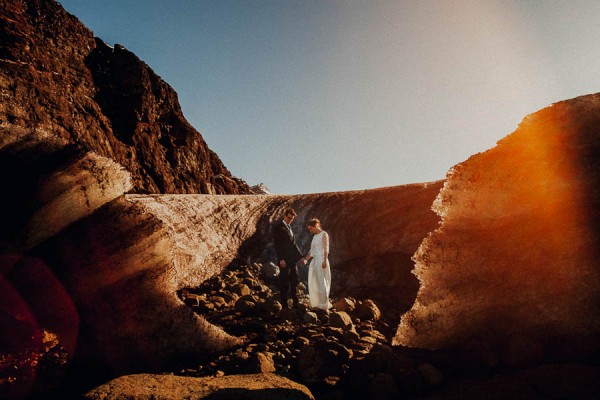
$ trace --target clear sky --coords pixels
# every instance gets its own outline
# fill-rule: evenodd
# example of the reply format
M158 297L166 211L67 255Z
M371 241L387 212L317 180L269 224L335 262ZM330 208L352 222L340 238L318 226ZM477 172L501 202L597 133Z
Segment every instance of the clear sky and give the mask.
M443 179L448 169L472 155L494 146L496 141L513 131L524 116L557 101L600 91L600 1L474 0L434 1L370 0L177 0L63 0L59 2L111 46L118 42L136 54L177 91L184 114L233 174L253 185L263 181L274 193L287 194L362 189Z

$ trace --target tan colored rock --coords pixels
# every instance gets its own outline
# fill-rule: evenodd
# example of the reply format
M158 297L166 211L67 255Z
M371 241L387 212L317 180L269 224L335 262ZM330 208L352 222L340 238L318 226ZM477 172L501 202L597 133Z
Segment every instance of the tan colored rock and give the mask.
M356 306L356 302L350 299L346 298L339 298L333 305L334 309L345 312L350 313L354 310Z
M36 195L33 201L41 205L33 214L26 228L29 233L26 247L31 247L56 234L70 224L89 215L98 208L120 196L132 188L131 178L122 166L107 158L101 157L94 153L89 152L81 158L44 178L38 185Z
M401 294L392 301L410 303L414 292L398 290L406 283L401 277L410 275L410 264L392 264L397 270L391 275L367 270L365 257L375 260L378 256L396 259L399 250L409 252L435 223L428 205L441 185L437 183L362 191L315 195L279 196L142 195L124 195L70 226L46 242L40 252L62 268L66 283L89 329L81 340L87 356L107 364L119 371L137 371L143 368L158 369L184 355L217 351L236 344L237 340L198 316L177 297L176 292L182 288L195 286L223 270L236 256L272 257L270 226L287 206L294 206L302 217L319 215L332 238L332 267L339 290L354 290L344 284L353 277L359 280L362 287L383 295L387 287ZM388 223L379 229L356 229L362 222L360 209L378 210L388 217ZM296 225L297 236L302 246L310 240L309 234ZM376 243L367 255L356 250L356 243ZM411 224L411 218L426 217L417 225ZM390 238L399 232L405 232L400 237ZM341 213L347 216L342 219L335 217Z
M557 103L526 117L514 132L498 142L496 147L474 156L452 168L433 207L443 220L438 229L425 239L415 255L415 274L422 283L417 299L411 310L403 316L395 340L397 345L435 349L459 346L474 338L489 343L495 348L511 347L507 342L514 335L526 335L535 344L524 364L540 360L539 354L570 357L591 354L599 350L600 321L596 317L600 310L600 273L598 266L600 207L600 159L598 149L600 142L600 94L593 94Z
M310 400L315 398L306 387L280 376L273 374L232 375L228 376L200 378L163 375L138 374L119 377L86 393L84 398L90 400L100 400L135 399L140 400L163 399L168 400L191 399L189 400L204 399L275 400L279 399L292 400Z
M343 328L350 331L353 327L352 319L346 312L342 311L336 311L331 313L329 319L329 323L334 327Z

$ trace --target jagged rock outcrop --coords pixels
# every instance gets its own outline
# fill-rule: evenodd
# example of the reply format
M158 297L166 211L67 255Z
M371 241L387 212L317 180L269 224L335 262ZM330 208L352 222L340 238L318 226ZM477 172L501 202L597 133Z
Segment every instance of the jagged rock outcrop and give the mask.
M224 399L257 400L261 399L270 400L284 399L289 400L314 400L313 396L307 388L286 378L273 374L232 375L215 378L198 378L167 375L158 375L140 374L119 377L86 393L84 399L97 400L132 398L141 400L146 399Z
M91 151L120 163L131 173L134 191L140 193L197 193L228 194L251 193L246 183L232 176L216 154L209 149L201 136L184 118L175 91L132 53L118 45L113 48L105 44L80 22L53 0L4 0L0 12L0 126L43 131L69 144L75 144L85 151Z
M260 184L255 185L250 188L253 194L271 194L270 190L268 188L264 183L260 183Z
M30 198L47 200L29 203L22 213L34 223L24 223L23 240L10 242L12 249L24 251L46 263L64 285L80 315L81 325L78 351L81 358L117 371L157 370L186 356L217 351L236 344L237 340L193 313L176 295L178 289L197 285L219 272L236 259L274 259L270 228L286 207L294 207L300 212L295 227L302 249L308 250L309 236L303 225L311 216L319 216L332 236L332 260L337 293L360 293L383 300L382 304L395 305L408 309L416 294L416 279L410 280L410 256L426 234L436 226L437 218L429 208L442 183L412 185L364 191L290 196L135 195L118 195L128 190L123 169L115 163L101 163L102 168L89 169L86 160L93 159L99 162L107 159L88 153L51 163L44 157L21 157L15 141L13 160L36 160L36 169L45 171L40 177L31 176L31 182L43 182L31 189ZM77 215L70 219L52 218L39 219L50 209L53 215ZM104 200L84 201L86 195ZM90 191L81 191L81 186L90 187ZM386 290L397 294L391 298ZM87 207L72 207L81 203ZM45 229L35 229L40 223Z
M421 284L416 303L402 319L395 342L403 345L434 349L463 347L472 351L486 349L509 366L537 363L544 359L572 359L579 356L590 357L600 349L600 309L600 270L598 266L600 207L600 93L561 102L526 117L516 131L500 141L495 148L473 156L452 169L434 207L443 220L441 226L423 242L415 256L417 276Z
M340 294L349 293L359 297L370 297L389 307L395 307L399 312L406 311L414 300L418 284L410 272L413 265L410 258L425 236L437 226L438 220L430 209L430 205L441 187L441 181L427 184L417 184L369 190L304 195L270 196L126 195L127 200L142 204L149 212L162 220L174 235L173 240L180 252L179 259L185 260L185 267L178 270L179 284L197 285L208 277L218 272L235 259L276 260L270 232L273 223L281 217L285 208L292 207L299 213L293 224L301 250L308 252L311 236L304 225L312 217L319 217L332 240L331 261L334 266L333 290ZM397 294L389 297L390 290Z

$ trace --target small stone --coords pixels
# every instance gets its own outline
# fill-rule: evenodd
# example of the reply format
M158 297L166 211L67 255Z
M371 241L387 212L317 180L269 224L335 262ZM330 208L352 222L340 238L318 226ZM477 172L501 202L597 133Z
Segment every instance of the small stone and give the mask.
M256 302L251 300L253 300L252 296L242 296L236 301L235 306L235 310L245 315L252 314L256 309Z
M300 294L304 294L307 293L307 289L303 282L300 282L297 286L297 290Z
M241 296L249 295L251 292L250 288L248 285L241 283L234 286L233 291L235 293Z
M436 368L432 364L425 363L418 366L417 369L421 374L426 384L430 386L436 386L440 385L443 381L443 374Z
M250 357L246 366L247 371L253 373L264 373L275 372L275 366L273 358L271 353L265 352L260 352L254 354Z
M217 308L226 304L226 300L222 297L218 296L214 296L210 298L210 300Z
M223 292L219 292L216 297L220 297L224 299L225 303L231 303L235 301L238 297L230 292L226 291L221 291Z
M306 323L317 324L319 321L319 319L316 313L312 312L306 312L303 317L303 321Z
M349 313L353 312L354 311L356 306L356 302L348 298L339 298L333 305L334 309L338 311L343 311Z
M386 345L377 344L372 347L370 353L365 357L372 371L378 371L387 370L390 363L394 355L392 348Z
M360 336L356 331L352 330L345 330L343 333L343 338L344 342L349 341L353 341L355 342L360 340Z
M352 318L346 312L342 311L332 312L329 316L329 322L332 326L348 330L351 330L353 327Z
M189 294L189 292L185 298L184 296L184 303L189 306L192 307L197 307L199 304L199 296L194 294Z
M308 338L300 336L298 336L294 341L294 343L295 347L300 348L306 345L310 344L310 340Z
M328 310L325 310L317 308L312 310L317 314L319 321L325 324L329 322L329 314L330 314Z
M281 303L276 300L266 301L266 311L272 314L277 314L281 312L283 308Z
M382 373L377 373L374 377L369 383L369 390L370 398L375 399L396 399L399 394L399 389L395 381L394 377L388 374Z
M361 320L371 320L373 321L381 319L381 312L375 303L371 300L365 300L363 301L359 301L356 307L356 312L358 316Z
M279 267L272 262L268 262L270 263L264 263L262 266L261 270L261 274L265 279L269 280L273 280L277 278L279 276L280 272Z
M302 313L306 313L306 312L310 311L308 306L304 303L302 303L300 302L297 306L297 308L298 312Z

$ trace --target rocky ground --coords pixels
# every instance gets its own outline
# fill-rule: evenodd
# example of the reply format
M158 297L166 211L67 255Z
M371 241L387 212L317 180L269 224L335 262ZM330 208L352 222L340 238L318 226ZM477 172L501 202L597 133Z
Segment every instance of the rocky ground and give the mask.
M281 304L274 278L276 267L272 264L255 264L251 265L232 265L221 274L206 281L200 287L181 290L179 294L183 301L197 312L229 333L244 339L244 344L225 352L192 362L176 374L199 377L267 372L276 373L307 386L318 399L385 399L408 398L447 399L477 399L481 398L514 399L593 398L600 393L600 369L594 365L568 364L556 364L520 369L508 369L493 362L481 366L481 360L476 361L446 353L419 351L390 345L397 321L392 316L388 316L371 300L346 297L332 298L334 307L328 311L310 310L308 303L305 283L301 283L299 289L301 304L296 310Z
M433 366L402 355L392 349L390 342L395 324L385 317L375 303L369 299L357 300L349 297L333 298L334 307L329 311L309 309L305 283L299 284L300 306L294 310L280 303L274 277L275 266L271 264L234 265L218 276L206 281L198 288L181 290L180 295L185 302L212 323L220 326L231 334L244 338L244 344L229 351L201 361L199 365L181 370L182 374L194 376L218 376L243 373L276 372L308 386L318 398L343 398L367 392L374 398L384 398L401 393L414 394L425 392L428 387L440 384L444 375Z

